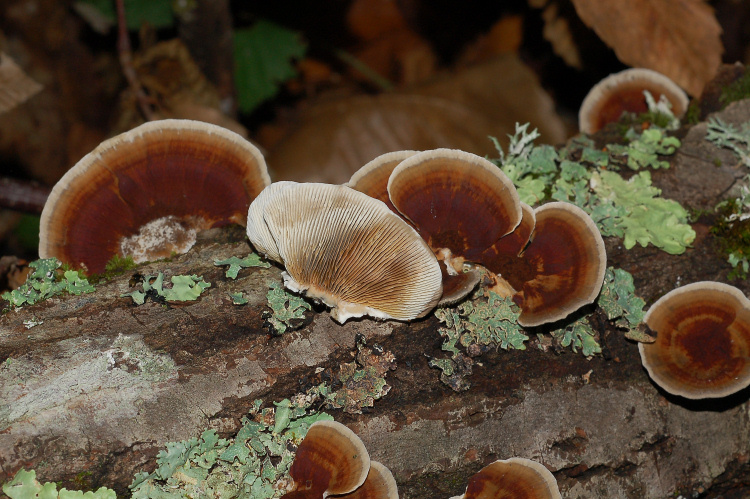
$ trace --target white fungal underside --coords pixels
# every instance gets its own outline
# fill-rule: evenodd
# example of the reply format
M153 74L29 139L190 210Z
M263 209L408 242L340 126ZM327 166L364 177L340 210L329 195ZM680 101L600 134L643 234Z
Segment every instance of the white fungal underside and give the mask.
M268 196L261 195L249 208L248 236L256 249L283 263L286 267L285 286L300 291L333 307L332 316L340 322L361 315L408 320L421 316L434 307L442 292L440 268L434 254L418 234L381 202L347 187L336 185L285 182L280 186L271 185ZM261 214L265 226L260 224Z

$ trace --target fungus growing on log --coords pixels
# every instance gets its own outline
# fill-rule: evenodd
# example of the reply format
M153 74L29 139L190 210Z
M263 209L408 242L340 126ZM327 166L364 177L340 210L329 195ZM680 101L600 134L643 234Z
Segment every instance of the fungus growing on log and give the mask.
M342 499L399 499L397 485L395 480L390 470L380 463L376 461L371 461L369 471L366 479L362 485L352 492L339 496Z
M517 292L512 297L522 310L518 324L529 327L560 320L581 307L595 300L601 289L606 269L606 251L600 232L589 216L581 209L571 203L553 202L537 208L534 213L535 227L531 240L521 255L515 259L497 258L498 253L492 253L492 248L486 252L480 262L494 272L503 276ZM514 251L518 245L512 244Z
M472 289L472 276L462 274L465 262L480 264L499 276L506 284L501 285L521 308L520 325L533 326L562 319L585 304L593 302L601 289L606 265L606 254L602 237L591 218L583 210L569 203L552 202L534 210L520 201L513 183L493 163L469 153L443 149L413 154L395 167L388 182L388 192L394 206L411 222L445 265L443 286L446 294L441 303L449 304L457 301Z
M579 128L581 132L590 134L594 133L609 123L618 121L623 112L643 113L648 111L648 105L644 94L646 90L658 101L662 95L670 102L672 112L676 117L680 117L686 112L689 102L687 95L679 86L666 76L655 71L643 68L631 68L606 77L592 88L582 102L579 112Z
M724 397L737 392L750 385L750 302L740 290L727 284L704 281L686 285L670 291L653 304L644 317L644 321L656 334L656 342L649 344L639 343L639 349L644 367L653 381L669 393L692 399Z
M457 496L451 499L562 499L554 476L546 467L534 461L522 458L511 458L506 460L498 460L486 466L470 478L466 492L461 496Z
M423 316L436 305L442 293L441 272L435 256L416 231L394 213L382 202L342 185L314 184L299 184L287 182L281 185L273 184L251 204L248 217L248 237L254 246L285 266L284 279L286 287L320 301L331 307L331 316L339 322L364 315L386 319L409 320Z
M415 154L400 163L393 171L388 182L388 193L393 204L417 229L433 250L449 250L451 255L471 260L501 237L513 231L520 222L522 216L518 194L512 182L499 168L489 161L476 155L462 151L447 149L436 149Z
M317 421L311 425L305 437L299 446L290 469L290 475L294 481L292 490L282 497L288 499L297 499L318 497L323 498L333 495L347 494L357 489L366 481L371 465L369 455L364 445L357 435L343 424L332 421Z
M388 183L390 175L397 165L409 157L417 153L417 151L396 151L382 154L366 164L356 172L352 176L350 180L344 185L384 202L391 210L400 215L398 211L393 205L388 194Z
M96 273L104 271L106 263L115 255L132 256L136 262L156 259L187 251L195 241L196 231L232 223L245 224L249 204L270 182L264 159L258 149L239 135L218 126L190 120L164 120L150 122L103 142L68 171L53 188L41 215L39 253L42 258L56 257L66 263Z

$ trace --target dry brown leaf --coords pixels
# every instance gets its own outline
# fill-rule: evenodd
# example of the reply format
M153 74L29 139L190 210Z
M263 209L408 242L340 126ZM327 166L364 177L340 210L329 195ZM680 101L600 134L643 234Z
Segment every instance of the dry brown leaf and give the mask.
M543 134L539 142L558 143L566 138L561 118L555 114L553 101L544 91L532 71L522 63L516 54L507 54L487 62L445 74L431 83L410 89L408 94L389 94L349 97L314 106L301 118L299 126L272 147L267 158L273 180L288 180L342 183L367 162L384 153L400 150L423 150L441 147L458 148L481 155L498 155L488 136L494 136L507 146L507 134L513 134L516 122L529 122Z
M15 63L11 57L4 53L0 52L0 113L3 113L19 105L40 91L44 87L30 77Z
M693 96L699 96L704 85L712 78L720 64L723 50L720 38L721 28L716 19L712 8L702 0L572 0L578 14L582 21L596 32L607 45L613 48L617 56L622 62L631 66L649 68L665 74Z

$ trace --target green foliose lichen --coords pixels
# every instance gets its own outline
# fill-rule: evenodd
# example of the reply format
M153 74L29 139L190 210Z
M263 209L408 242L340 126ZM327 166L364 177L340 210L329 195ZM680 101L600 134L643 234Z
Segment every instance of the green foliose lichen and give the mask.
M584 356L589 357L602 352L601 348L597 340L597 335L591 326L587 317L582 317L562 328L551 332L552 337L560 343L564 347L571 347L572 351L577 352L579 348Z
M295 452L310 427L316 421L333 419L329 414L310 411L310 406L321 398L320 390L281 401L261 410L262 402L258 400L248 416L241 418L242 425L234 439L220 439L214 430L205 430L199 438L169 443L156 457L157 468L151 473L140 472L136 475L130 487L133 499L203 497L270 499L279 497L286 492L282 485L289 482L288 470L294 458Z
M0 297L10 302L11 306L18 307L34 304L54 296L66 293L77 295L94 292L94 287L78 271L72 270L61 271L61 262L55 258L41 259L29 263L29 267L33 269L29 274L25 283L17 289L3 293Z
M524 342L529 339L523 332L517 321L519 310L510 298L502 298L493 291L489 291L489 298L484 298L480 293L471 300L462 302L454 308L438 308L435 312L436 317L446 325L440 328L439 332L445 339L442 349L455 355L459 353L458 345L467 348L473 345L494 346L506 349L525 349Z
M610 144L607 147L611 155L621 162L623 160L630 169L637 170L648 167L656 169L669 167L669 162L659 159L659 155L672 155L681 144L678 138L666 136L661 129L655 127L645 130L640 134L630 129L624 137L629 141L627 145Z
M56 483L49 482L42 484L36 479L36 472L33 470L27 471L22 469L17 472L13 479L2 485L2 492L11 499L116 499L116 494L113 490L103 487L93 491L81 492L83 491L72 491L62 488L58 491Z
M239 269L252 267L269 268L270 264L262 259L260 256L254 253L251 253L243 258L233 256L227 259L214 261L214 265L219 266L229 265L225 274L227 278L236 279L240 270Z
M353 414L361 414L364 407L373 407L375 401L386 395L390 390L391 386L387 384L385 377L388 371L396 368L395 358L392 352L376 352L367 347L360 347L355 362L341 364L337 377L341 385L339 389L330 393L325 397L329 408L341 408L345 412Z
M275 330L277 334L282 334L289 329L295 329L305 317L305 311L311 310L310 304L299 296L291 294L285 291L280 283L274 281L270 283L270 288L267 294L268 306L272 309L272 314L268 317L268 321Z
M528 125L517 126L516 132L510 139L509 154L505 154L496 142L500 158L494 161L516 185L521 200L532 205L549 199L572 203L584 209L592 218L604 236L612 236L624 238L626 248L631 248L637 242L643 245L652 244L672 254L682 253L693 241L695 234L687 222L687 213L678 203L658 197L661 191L651 185L650 173L645 171L628 181L612 170L622 163L636 169L647 167L663 168L669 165L660 156L673 154L680 144L676 138L666 136L662 130L655 128L640 133L632 132L628 135L630 141L627 146L609 145L607 151L595 149L592 140L584 136L575 138L563 149L556 151L549 146L534 146L533 141L539 133L527 131Z
M164 274L160 272L156 275L148 275L143 277L142 286L142 290L136 290L132 292L121 294L120 297L131 297L136 305L143 305L147 296L157 297L162 300L170 302L187 301L193 301L198 299L204 290L211 286L211 283L204 281L203 276L191 275L178 275L172 276L170 280L173 285L169 288L164 288Z
M750 167L750 121L743 123L738 127L732 124L727 123L718 118L712 118L708 120L706 139L716 145L716 146L732 150L743 165Z
M637 243L644 247L651 244L671 254L681 254L695 240L695 232L688 223L688 213L678 202L659 197L660 189L652 186L650 172L643 170L626 181L615 172L603 171L593 173L590 184L601 204L610 204L614 207L624 210L627 214L623 216L615 216L610 228L611 233L602 232L603 235L613 235L622 238L624 247L629 250Z

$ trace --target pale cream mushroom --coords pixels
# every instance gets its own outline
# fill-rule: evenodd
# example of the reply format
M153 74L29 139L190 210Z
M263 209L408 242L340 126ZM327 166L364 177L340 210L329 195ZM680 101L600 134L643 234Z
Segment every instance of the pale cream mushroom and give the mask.
M284 281L287 288L302 293L331 307L331 317L342 323L352 317L367 315L384 319L411 320L425 315L437 304L442 292L440 267L432 251L413 228L388 209L384 203L345 186L322 184L297 184L289 182L280 187L269 186L273 193L260 196L249 209L248 236L253 245L270 256L278 255L278 261L285 266ZM275 244L271 245L268 234Z

